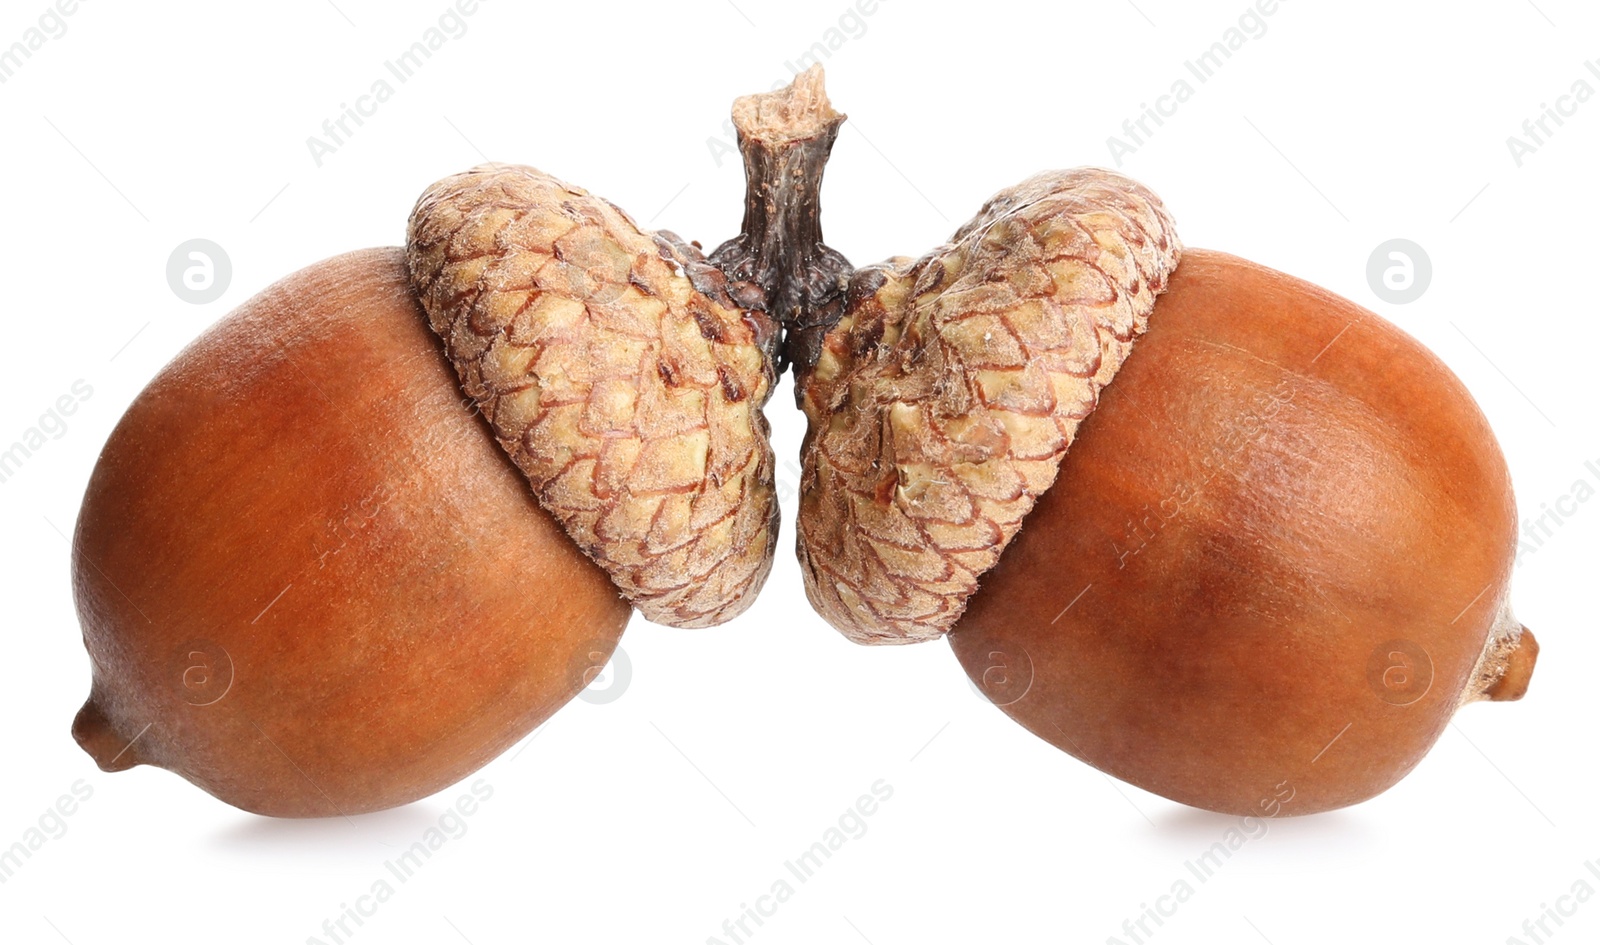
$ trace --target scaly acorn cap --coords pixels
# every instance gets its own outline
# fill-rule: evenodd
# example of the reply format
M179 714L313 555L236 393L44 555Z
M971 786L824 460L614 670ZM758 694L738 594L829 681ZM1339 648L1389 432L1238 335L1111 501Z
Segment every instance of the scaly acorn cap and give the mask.
M544 506L649 621L681 627L711 626L729 620L750 606L770 570L779 525L767 424L761 410L773 388L777 326L759 311L747 311L729 299L727 279L695 249L671 234L645 232L614 205L530 167L491 164L437 182L423 194L410 218L407 251L411 282L463 385Z
M849 283L844 316L825 337L816 364L802 380L802 405L808 417L797 546L809 598L820 614L849 638L859 643L910 643L936 638L954 626L984 573L994 566L1035 502L1051 484L1079 426L1133 347L1182 252L1172 220L1156 196L1131 179L1105 169L1045 172L997 195L945 245L914 262L903 258L858 270Z

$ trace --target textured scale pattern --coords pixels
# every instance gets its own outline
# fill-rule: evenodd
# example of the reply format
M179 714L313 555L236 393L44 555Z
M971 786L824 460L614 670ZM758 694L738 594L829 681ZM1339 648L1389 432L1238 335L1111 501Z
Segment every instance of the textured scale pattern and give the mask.
M939 637L956 622L983 574L995 564L1039 496L1050 486L1078 427L1131 350L1182 251L1172 220L1157 198L1137 182L1106 170L1080 169L1042 174L996 196L944 246L916 261L900 258L857 271L850 284L845 316L825 339L821 357L804 383L802 401L809 423L803 466L798 551L809 597L819 613L848 637L860 643L908 643Z
M750 605L770 570L778 526L768 428L761 409L775 384L770 356L776 331L764 315L743 310L728 298L726 280L695 249L668 233L647 233L613 205L530 167L486 165L435 183L421 198L410 219L407 254L412 283L468 394L489 421L500 443L528 478L538 498L648 620L675 626L709 626L729 620Z

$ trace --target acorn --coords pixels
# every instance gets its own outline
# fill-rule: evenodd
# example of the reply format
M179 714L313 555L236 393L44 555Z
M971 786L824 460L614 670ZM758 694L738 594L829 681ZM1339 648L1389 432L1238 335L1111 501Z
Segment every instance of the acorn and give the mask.
M605 663L630 615L684 629L727 623L749 608L771 572L779 515L764 404L787 368L807 419L796 543L808 598L822 617L857 643L910 643L946 637L980 690L1035 734L1111 774L1187 804L1234 813L1305 813L1355 803L1384 790L1417 764L1461 703L1522 696L1538 647L1508 608L1516 516L1505 462L1469 393L1434 356L1378 316L1306 283L1222 253L1185 249L1160 198L1123 174L1092 168L1042 173L998 194L936 250L858 268L821 241L820 182L840 126L816 66L783 90L740 98L733 107L748 183L741 234L709 253L669 232L646 231L612 203L533 167L490 163L432 184L412 211L404 250L368 250L320 263L257 296L178 357L135 402L110 439L89 485L74 545L74 581L95 683L73 733L104 768L159 764L244 809L285 816L345 814L402 804L464 778L557 710Z
M73 586L93 673L92 693L73 725L73 737L107 771L148 764L170 769L237 808L277 816L338 816L389 808L432 794L467 776L524 736L582 689L611 654L631 613L612 583L538 504L457 385L411 289L400 249L353 252L312 266L269 288L224 319L178 356L135 400L110 437L89 482L72 547Z
M819 613L854 642L908 644L945 636L978 688L1036 735L1114 776L1186 804L1229 813L1311 812L1352 804L1384 791L1418 763L1461 703L1520 698L1527 688L1538 645L1508 608L1517 521L1507 467L1487 422L1460 381L1421 345L1375 315L1312 285L1229 255L1182 248L1172 217L1149 189L1113 171L1089 168L1040 174L995 196L942 247L851 271L834 292L804 293L794 354L799 402L808 415L797 544L808 595ZM735 114L753 175L774 162L763 152L774 135L750 115L783 116L785 147L825 155L838 121L820 96L783 91ZM812 220L813 203L780 201L777 215ZM811 181L761 189L764 195L815 194Z
M1508 588L1514 562L1516 514L1506 465L1485 419L1462 384L1426 348L1374 314L1302 281L1225 254L1189 249L1172 274L1133 353L1079 431L1058 473L948 635L951 647L978 687L1027 729L1109 774L1185 804L1228 813L1270 816L1276 811L1307 813L1354 804L1386 790L1418 764L1461 704L1518 699L1526 692L1539 647L1510 610Z

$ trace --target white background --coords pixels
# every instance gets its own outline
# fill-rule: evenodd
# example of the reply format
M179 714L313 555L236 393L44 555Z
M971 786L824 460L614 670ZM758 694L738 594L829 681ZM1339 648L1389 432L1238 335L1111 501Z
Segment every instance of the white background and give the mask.
M0 88L5 369L0 378L0 445L21 436L79 378L94 389L67 427L0 487L4 596L0 846L10 846L80 778L94 794L0 889L0 941L101 945L149 939L301 944L385 875L382 862L418 839L467 785L396 811L344 820L278 822L235 811L160 769L102 775L67 735L90 680L68 586L67 540L97 452L130 399L196 334L275 279L336 252L400 242L411 202L430 181L488 158L534 164L613 200L641 221L713 245L737 231L743 174L711 151L734 95L766 88L846 11L845 0L535 5L492 0L319 169L305 143L438 19L446 0L124 4L90 0ZM1595 418L1595 179L1600 100L1588 102L1518 168L1505 140L1582 77L1599 91L1600 11L1580 0L1286 2L1210 82L1200 85L1182 67L1236 24L1245 0L953 4L886 0L827 61L829 93L849 118L826 178L827 240L858 264L935 246L996 190L1043 168L1110 162L1106 139L1183 76L1197 91L1123 167L1166 198L1187 244L1228 250L1322 284L1385 315L1430 346L1464 379L1502 439L1525 517L1600 478L1600 427ZM1105 942L1186 873L1183 867L1237 823L1123 786L1037 740L977 696L943 643L871 650L848 644L809 612L792 555L792 492L777 567L757 606L725 628L681 632L635 622L624 639L632 683L610 704L571 703L529 741L483 770L494 798L347 942L495 944L522 942L704 943L760 895L878 779L895 791L867 826L746 941L758 943ZM1589 501L1518 566L1517 609L1545 650L1526 701L1467 707L1420 767L1392 791L1350 810L1271 822L1147 941L1505 943L1582 878L1599 891L1600 827L1592 769L1600 501ZM1417 241L1433 259L1433 284L1418 302L1386 306L1367 285L1368 254L1396 236ZM166 283L168 253L195 237L217 241L233 259L233 284L216 303L188 305ZM780 458L794 456L802 428L786 383L769 408ZM1600 903L1562 900L1573 914L1546 942L1600 938ZM46 0L4 0L0 45L22 39Z

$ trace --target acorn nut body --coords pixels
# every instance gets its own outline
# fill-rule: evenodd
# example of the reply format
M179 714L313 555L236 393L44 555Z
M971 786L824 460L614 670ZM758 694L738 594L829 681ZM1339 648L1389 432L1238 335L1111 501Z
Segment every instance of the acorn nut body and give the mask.
M93 672L92 694L72 727L78 742L108 771L145 763L172 769L231 805L275 816L345 816L405 804L457 782L527 734L586 685L585 667L604 665L631 613L603 571L577 549L542 508L463 397L411 291L399 249L355 252L316 264L264 291L193 343L138 396L112 434L90 480L73 545L73 585Z
M1308 813L1355 803L1387 789L1417 764L1463 702L1521 697L1538 647L1510 614L1507 587L1514 561L1516 518L1507 469L1485 419L1459 381L1424 347L1371 313L1302 281L1225 254L1189 249L1154 308L1150 325L1063 460L1059 475L949 634L950 645L975 682L1015 719L1050 743L1128 782L1196 807L1257 816L1289 791L1285 813Z

